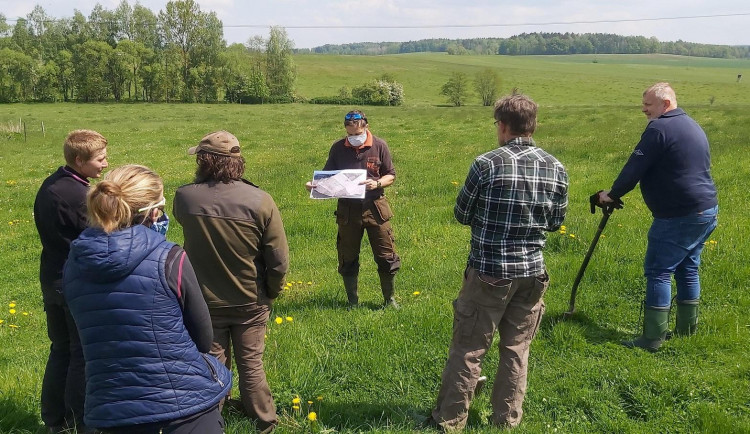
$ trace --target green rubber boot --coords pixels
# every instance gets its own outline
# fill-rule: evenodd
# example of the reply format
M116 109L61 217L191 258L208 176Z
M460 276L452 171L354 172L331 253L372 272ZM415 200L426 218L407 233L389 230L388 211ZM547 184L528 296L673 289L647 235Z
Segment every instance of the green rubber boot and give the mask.
M387 272L378 272L381 286L381 288L384 299L383 307L391 307L397 309L401 308L399 305L393 297L394 293L394 285L395 275Z
M623 345L629 348L640 348L652 352L656 352L665 340L667 332L670 307L653 307L644 305L643 334L634 340L621 342Z
M699 299L695 299L693 300L677 300L676 305L676 324L674 334L677 336L690 336L696 332L698 321L698 315Z
M358 275L342 275L343 280L347 296L348 301L348 305L347 309L351 309L358 306Z

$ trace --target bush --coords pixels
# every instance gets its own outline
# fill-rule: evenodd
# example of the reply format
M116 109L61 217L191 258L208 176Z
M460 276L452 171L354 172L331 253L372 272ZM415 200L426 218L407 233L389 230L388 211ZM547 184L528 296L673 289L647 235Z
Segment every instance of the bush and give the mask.
M311 98L308 102L314 104L351 105L369 105L392 106L401 105L403 102L403 86L394 80L392 76L385 74L381 78L370 81L358 87L353 88L351 91L346 87L340 88L338 95L334 96L317 97Z
M352 97L356 100L361 101L361 104L388 106L395 106L403 104L403 85L394 81L387 81L380 79L375 79L361 86L352 89Z
M343 105L355 105L366 104L361 101L352 97L340 96L330 96L326 97L316 97L309 99L308 103L315 104L320 104Z

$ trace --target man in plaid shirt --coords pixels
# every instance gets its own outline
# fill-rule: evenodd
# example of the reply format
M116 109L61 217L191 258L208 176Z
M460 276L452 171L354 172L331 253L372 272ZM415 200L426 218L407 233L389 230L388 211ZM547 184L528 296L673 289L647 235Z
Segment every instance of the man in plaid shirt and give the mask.
M492 423L501 427L515 427L520 423L526 386L529 346L539 326L545 307L542 297L549 283L542 254L545 241L545 231L555 231L562 225L567 209L568 176L562 164L555 158L537 146L531 137L536 127L537 104L524 95L514 94L496 101L494 114L499 147L476 158L469 171L466 181L457 198L455 217L460 223L472 226L471 248L462 287L454 304L453 339L442 378L442 384L430 422L445 430L459 430L465 427L469 406L480 379L481 364L497 330L500 335L500 359L491 398L493 409Z

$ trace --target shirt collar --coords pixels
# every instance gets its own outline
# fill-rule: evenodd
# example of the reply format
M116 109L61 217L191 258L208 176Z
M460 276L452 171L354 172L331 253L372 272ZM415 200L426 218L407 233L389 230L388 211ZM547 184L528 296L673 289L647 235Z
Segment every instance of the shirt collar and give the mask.
M67 165L62 168L62 169L67 175L73 178L86 186L89 186L90 184L87 178L84 176L78 173L73 169Z
M505 142L504 146L514 145L517 146L536 146L536 145L532 137L517 137L515 138L510 140L506 142Z

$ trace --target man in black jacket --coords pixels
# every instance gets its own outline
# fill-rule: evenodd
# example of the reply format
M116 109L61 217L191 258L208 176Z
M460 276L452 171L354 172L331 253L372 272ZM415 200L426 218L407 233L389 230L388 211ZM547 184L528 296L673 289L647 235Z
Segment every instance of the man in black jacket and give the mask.
M610 190L597 193L600 206L612 203L631 191L639 182L643 198L654 218L648 234L648 243L644 265L644 272L647 282L644 309L643 334L635 340L624 342L625 346L642 348L652 352L658 350L666 337L671 299L671 276L675 277L677 292L676 334L687 335L694 333L697 325L700 288L698 269L701 253L705 242L717 225L718 206L716 189L710 173L710 157L708 140L702 128L681 109L677 107L675 92L668 83L656 83L643 93L642 110L649 122L638 143Z
M86 212L86 197L89 185L88 178L98 178L107 166L107 140L97 132L89 130L75 130L68 135L63 146L66 163L44 181L37 194L34 205L34 218L42 246L39 274L47 323L48 336L51 342L50 351L42 384L41 401L41 417L50 433L66 432L76 426L82 432L85 392L84 359L75 324L62 296L62 270L70 249L70 244L87 227Z

